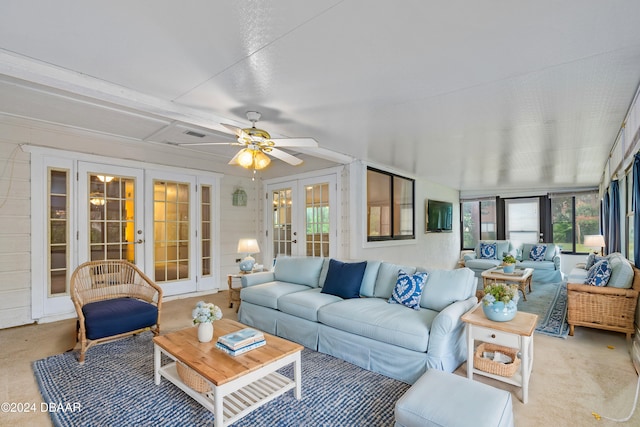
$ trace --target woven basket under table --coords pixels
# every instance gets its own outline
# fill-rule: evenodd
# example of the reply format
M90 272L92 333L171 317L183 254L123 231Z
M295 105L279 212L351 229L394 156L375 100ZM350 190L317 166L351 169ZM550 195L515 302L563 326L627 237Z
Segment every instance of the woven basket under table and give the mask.
M506 347L489 343L481 343L476 349L474 356L474 368L490 373L505 377L509 377L513 376L520 366L521 362L517 355L519 350L514 348ZM513 362L509 364L500 363L483 357L482 356L485 351L490 352L494 352L498 351L512 358Z
M200 393L205 393L211 391L210 385L196 372L182 363L177 360L176 365L177 372L183 382L188 386L196 391Z

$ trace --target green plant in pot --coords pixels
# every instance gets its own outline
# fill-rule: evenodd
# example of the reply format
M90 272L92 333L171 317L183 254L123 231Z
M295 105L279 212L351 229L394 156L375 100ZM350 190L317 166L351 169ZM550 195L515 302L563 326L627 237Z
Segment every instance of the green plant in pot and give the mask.
M509 254L506 254L503 258L503 271L506 273L513 273L515 269L516 259L513 255Z

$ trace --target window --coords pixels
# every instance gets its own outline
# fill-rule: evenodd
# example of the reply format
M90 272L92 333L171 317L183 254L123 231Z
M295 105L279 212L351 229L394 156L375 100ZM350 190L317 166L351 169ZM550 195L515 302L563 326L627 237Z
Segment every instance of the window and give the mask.
M551 216L553 235L553 242L561 247L562 252L567 253L587 253L593 249L584 246L584 236L589 235L600 234L599 229L599 205L597 192L590 192L586 193L574 194L551 196Z
M490 200L481 200L465 201L461 203L462 215L462 249L474 249L479 240L497 239L496 212L496 201L492 199Z
M68 294L69 260L68 229L69 193L68 170L49 168L48 182L49 188L48 230L49 232L49 271L48 284L50 296Z
M509 199L505 200L505 234L514 247L518 248L525 243L538 243L540 235L540 218L539 209L540 203L538 198L528 198L526 199Z
M414 180L371 168L367 168L367 241L375 241L409 239L415 238L414 226L415 222L414 207Z

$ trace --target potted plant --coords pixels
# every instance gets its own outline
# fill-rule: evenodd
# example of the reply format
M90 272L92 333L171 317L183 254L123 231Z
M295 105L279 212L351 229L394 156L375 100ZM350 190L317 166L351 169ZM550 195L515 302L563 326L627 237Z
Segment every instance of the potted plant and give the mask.
M219 307L211 303L206 303L203 301L199 301L194 309L192 313L193 323L194 325L198 325L198 340L201 342L209 342L212 340L214 331L213 322L222 318L222 312Z
M516 285L503 283L494 283L486 286L484 289L485 294L482 301L483 305L483 311L488 319L496 321L508 321L513 319L517 312L517 303L519 299L518 287Z
M506 254L503 258L503 271L506 273L513 273L515 269L516 259L513 255L509 254Z

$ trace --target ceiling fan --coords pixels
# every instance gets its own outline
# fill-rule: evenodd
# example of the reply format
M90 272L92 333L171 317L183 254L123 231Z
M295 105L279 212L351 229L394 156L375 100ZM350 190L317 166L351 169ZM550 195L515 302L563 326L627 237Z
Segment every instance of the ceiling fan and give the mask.
M252 126L244 129L229 124L221 123L221 125L233 132L237 138L236 142L224 143L211 143L207 142L199 143L185 143L179 145L232 145L244 147L229 161L229 165L239 165L248 169L259 170L268 166L272 160L268 156L274 157L287 163L296 166L302 164L304 161L296 157L279 149L283 147L300 147L311 148L319 146L314 138L272 138L268 132L255 126L261 116L260 112L252 111L248 111L246 115Z

